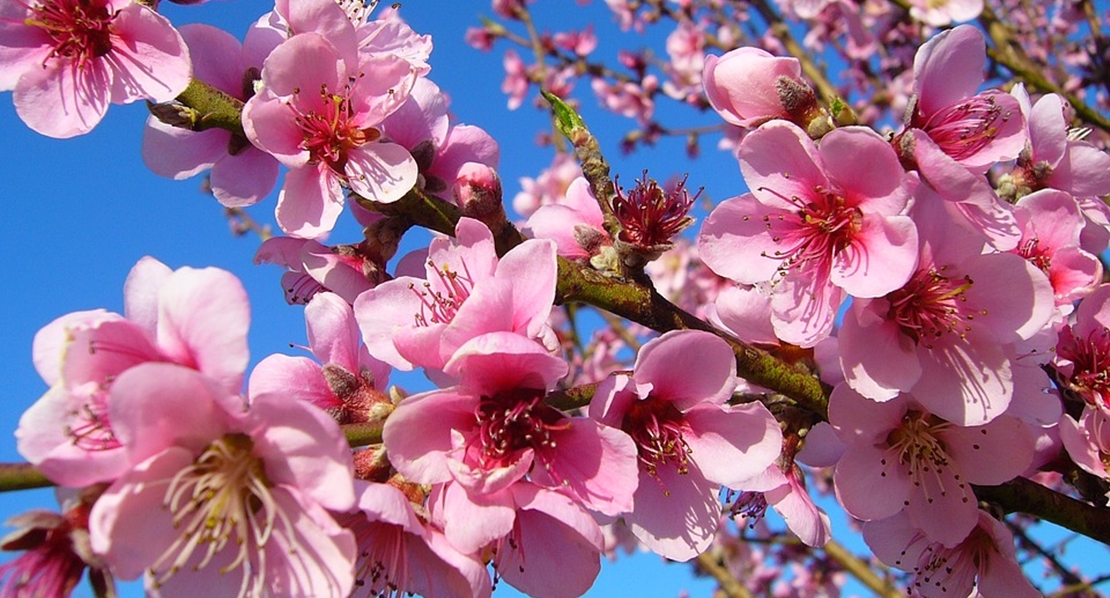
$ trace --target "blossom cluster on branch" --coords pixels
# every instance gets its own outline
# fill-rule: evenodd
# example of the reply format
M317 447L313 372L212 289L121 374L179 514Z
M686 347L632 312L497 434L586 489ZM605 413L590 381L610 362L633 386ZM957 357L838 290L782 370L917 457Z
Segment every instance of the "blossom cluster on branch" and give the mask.
M504 40L507 105L519 109L536 85L554 128L540 139L560 149L552 164L509 202L522 221L509 221L496 139L480 127L456 122L447 93L432 82L433 40L406 25L399 11L347 0L280 0L239 39L207 24L173 27L154 2L134 0L0 0L0 89L12 91L17 114L34 131L60 139L89 132L112 103L149 102L141 156L156 174L181 180L207 171L211 195L239 218L277 189L273 215L281 236L264 235L255 262L280 264L286 301L303 306L310 356L273 354L249 368L250 302L237 276L220 268L171 268L151 256L138 261L123 284L123 314L100 309L66 313L35 336L32 360L48 389L19 421L19 453L34 467L0 469L3 488L56 484L63 511L24 513L0 547L22 554L0 567L0 596L68 596L86 572L97 596L114 596L114 579L139 579L154 596L487 596L502 582L539 598L573 598L590 590L605 557L637 544L713 577L728 596L838 595L848 576L881 595L1019 597L1040 595L1018 554L1037 554L1062 584L1090 593L1096 581L1069 569L1025 533L1032 519L1044 519L1110 544L1110 291L1099 256L1110 248L1110 163L1103 56L1086 46L1081 29L1100 47L1102 17L1080 2L1006 23L1010 2L605 0L621 29L641 31L669 22L665 57L624 50L613 67L593 58L599 41L593 29L540 34L526 0L493 0L494 19L466 33L470 44L488 51ZM696 180L614 177L572 94L582 77L605 109L635 120L623 150L682 135L692 156L710 134L735 157L748 193L714 202ZM826 508L835 504L859 525L872 562L838 544ZM712 123L685 131L657 122L656 101L676 101ZM390 383L392 373L418 370L432 389L412 394ZM427 247L393 259L413 227L437 232ZM328 239L342 217L358 222L364 238L346 245ZM830 50L842 69L834 80L814 57ZM776 510L790 531L771 530L762 516ZM579 318L587 309L603 319L586 334Z

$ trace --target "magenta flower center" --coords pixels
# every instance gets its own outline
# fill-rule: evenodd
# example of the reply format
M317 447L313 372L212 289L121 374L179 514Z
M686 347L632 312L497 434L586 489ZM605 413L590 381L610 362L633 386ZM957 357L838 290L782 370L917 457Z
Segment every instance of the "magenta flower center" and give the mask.
M1076 337L1069 333L1065 334L1064 338L1071 337L1072 342L1060 342L1057 347L1059 358L1073 362L1073 369L1068 386L1079 393L1088 403L1103 408L1110 407L1110 368L1110 330L1104 327L1093 331L1085 337Z
M58 57L71 60L79 67L83 67L91 60L108 54L112 51L111 24L116 15L110 13L105 0L48 0L33 7L33 14L25 21L26 25L41 28L51 37L54 47L48 58Z
M926 131L931 139L948 155L957 160L961 160L976 154L996 138L1001 124L1006 122L1011 117L1010 113L999 106L992 95L980 95L947 107L936 112L926 120L920 113L915 114L912 126Z
M1025 258L1042 271L1048 275L1051 267L1051 248L1040 244L1039 238L1032 238L1022 242L1017 249L1018 254Z
M409 287L421 298L421 313L415 315L417 326L427 326L434 323L448 324L453 320L458 310L470 295L474 284L464 261L463 265L463 272L455 272L446 264L441 267L436 267L430 260L428 264L436 275L438 283L434 289L431 281L423 283L423 290L418 290L414 284Z
M951 425L930 414L920 412L910 411L903 416L902 425L888 435L887 441L891 449L897 456L915 487L923 493L926 501L932 503L937 497L934 493L941 495L957 490L964 494L964 501L968 500L966 495L967 485L961 481L959 474L953 474L958 485L957 489L945 488L944 477L951 463L944 444L937 436Z
M519 389L515 391L482 397L474 413L479 426L478 434L474 441L480 465L484 470L508 466L518 460L520 451L532 448L541 459L548 450L556 448L556 433L568 429L571 423L562 413L544 402L545 394L542 390L528 389ZM550 463L544 463L550 470Z
M673 466L679 474L687 474L689 467L691 449L682 436L687 429L684 416L670 401L650 397L643 400L635 401L626 414L622 423L622 429L632 437L637 446L639 459L648 474L657 477L660 467Z
M326 85L321 85L319 92L320 102L310 101L302 103L295 100L288 105L294 111L296 124L303 134L303 139L299 147L310 154L309 164L324 164L339 176L344 176L349 151L380 138L380 132L373 127L361 128L354 117L350 86L345 86L341 93L332 93ZM306 112L301 110L300 106L314 106ZM296 89L293 95L298 96L302 90Z
M833 256L851 245L862 226L862 213L858 207L850 205L842 195L820 186L815 186L813 195L806 199L796 196L782 198L797 207L797 211L787 216L768 215L763 218L772 235L772 240L784 248L775 250L773 254L763 256L784 260L781 269L785 271L795 267L816 267L820 272L830 269Z
M935 269L917 271L903 287L885 296L890 304L888 318L899 326L902 333L928 348L932 348L931 341L940 338L946 333L956 334L962 338L972 329L971 324L976 315L966 308L966 292L974 283L969 276L951 279L943 275ZM986 316L986 310L981 310L980 315Z
M672 238L693 222L687 215L694 202L700 194L700 190L692 196L685 190L686 177L672 191L668 192L658 186L655 180L648 179L645 169L641 180L625 195L620 186L616 186L616 195L612 201L613 212L622 228L620 235L620 240L642 248L650 248L669 243Z

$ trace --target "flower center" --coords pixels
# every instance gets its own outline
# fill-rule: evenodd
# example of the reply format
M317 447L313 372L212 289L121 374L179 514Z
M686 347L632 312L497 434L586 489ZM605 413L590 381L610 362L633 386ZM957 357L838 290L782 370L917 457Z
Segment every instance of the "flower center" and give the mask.
M423 283L424 291L417 290L415 285L409 285L411 289L420 297L422 304L420 313L415 316L417 326L427 326L433 323L449 324L461 306L470 295L474 284L464 261L463 272L454 272L447 263L438 268L429 260L428 264L436 275L436 279Z
M513 391L492 396L482 396L474 412L479 425L479 433L475 439L479 463L482 468L489 469L504 467L518 460L520 451L532 448L542 461L547 450L556 448L555 433L569 428L570 422L562 413L544 402L545 391L534 389L518 389ZM550 470L550 463L543 462Z
M109 10L106 0L48 0L33 7L33 14L25 21L26 25L41 28L51 37L54 47L48 58L61 58L73 61L79 68L83 68L90 60L106 55L112 51L111 24L115 17Z
M787 197L774 193L798 208L790 215L765 215L763 219L775 243L783 247L763 256L783 260L780 270L784 272L795 267L813 267L823 272L831 267L832 258L841 251L850 246L862 226L862 211L851 205L841 194L817 185L812 195L806 199L796 196Z
M658 479L660 467L673 466L679 474L686 474L689 470L691 449L682 436L687 427L683 415L671 402L648 396L647 399L635 401L626 414L622 423L622 429L632 437L637 446L639 459L648 474Z
M903 416L902 425L888 435L887 441L892 450L897 454L915 488L920 489L926 501L931 503L936 499L934 492L942 496L955 490L964 494L966 499L967 485L961 481L959 474L952 474L958 488L946 488L945 484L951 463L944 444L938 437L950 424L930 414L910 410Z
M616 186L616 196L611 200L614 214L622 228L620 235L621 240L641 248L651 248L669 243L672 238L694 221L686 216L701 191L700 190L692 196L685 190L686 177L670 192L664 191L654 180L648 179L646 169L642 177L626 196L620 186Z
M967 310L965 293L974 284L970 277L951 279L943 275L937 269L917 270L904 287L886 295L890 305L887 317L899 326L902 333L931 349L931 340L940 338L946 333L954 333L963 338L972 330L971 322L976 315ZM986 310L981 310L980 315L986 316Z
M1029 261L1048 275L1051 267L1051 248L1041 245L1038 238L1032 238L1023 242L1017 249L1017 253Z
M72 439L75 446L87 452L103 451L118 448L122 445L115 435L111 425L108 407L108 389L111 379L102 384L98 384L91 382L85 386L95 386L80 407L69 414L72 418L67 425L67 433Z
M247 435L229 434L211 443L191 465L178 472L169 482L163 501L163 507L173 512L173 527L177 537L150 569L153 587L158 588L183 567L203 568L226 547L237 551L235 559L220 568L221 574L240 568L244 576L239 591L240 597L266 594L264 547L278 525L288 532L285 536L295 544L284 549L291 551L298 550L292 528L293 522L280 508L270 490L271 485L263 470L263 464L253 453L253 442Z
M360 128L355 121L351 99L351 89L349 85L344 87L340 94L331 92L326 85L321 85L319 92L319 101L308 100L300 101L300 89L293 90L295 98L289 105L295 116L295 121L304 136L299 147L310 154L309 164L324 164L337 175L344 177L349 151L380 138L380 131L372 127ZM312 106L306 112L301 107Z
M997 104L993 95L980 95L941 109L926 120L920 113L914 115L912 126L926 131L931 139L948 155L957 160L968 158L981 150L997 137L1000 125L1010 118L1010 113Z
M1092 331L1084 338L1075 336L1070 328L1066 328L1057 347L1059 358L1073 362L1073 370L1068 383L1069 388L1076 391L1090 404L1105 409L1110 407L1110 351L1110 330L1103 327Z

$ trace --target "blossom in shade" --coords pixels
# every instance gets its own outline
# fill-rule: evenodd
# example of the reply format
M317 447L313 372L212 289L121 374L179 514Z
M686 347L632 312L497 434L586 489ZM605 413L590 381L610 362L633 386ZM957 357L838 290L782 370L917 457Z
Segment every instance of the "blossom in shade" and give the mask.
M631 440L622 432L587 418L569 417L545 402L547 394L567 371L566 363L529 339L506 331L479 336L461 347L446 368L446 374L459 377L459 385L410 397L400 403L387 420L382 435L391 462L408 480L425 485L455 481L480 500L524 479L540 486L558 489L592 510L614 516L631 508L636 481L636 452Z
M389 366L371 357L360 341L359 331L350 305L336 294L326 292L315 295L304 309L310 349L319 362L308 358L274 354L264 359L251 372L248 395L285 392L325 410L340 424L363 423L385 417L392 408L391 398L383 390L388 387Z
M370 240L354 245L326 246L314 240L280 236L276 236L264 241L260 246L254 258L255 263L270 263L285 267L287 271L281 276L281 285L288 304L306 304L318 293L324 291L336 293L349 303L353 304L358 295L386 278L386 274L378 264L385 261Z
M142 258L131 271L124 286L125 317L101 310L72 313L56 319L37 333L33 349L36 368L51 388L23 414L16 435L20 453L58 484L75 487L115 479L129 464L110 414L110 390L114 380L127 369L146 362L168 362L199 370L231 393L240 390L249 357L246 336L250 318L248 297L238 279L224 270L183 268L174 271L151 257Z
M166 19L141 3L130 0L4 0L0 5L0 91L12 90L16 112L25 123L37 132L51 137L66 138L88 132L100 122L110 103L123 104L146 98L158 103L169 101L186 89L192 75L189 52L183 39Z
M112 387L111 415L133 466L98 498L90 516L91 545L123 580L145 574L147 588L165 597L207 595L239 596L278 595L310 595L328 598L347 598L353 587L354 537L334 521L327 510L346 511L354 507L353 467L347 442L335 422L319 409L286 395L263 394L252 397L250 406L196 371L170 364L142 364L123 373Z
M722 512L718 496L721 486L735 487L765 470L779 454L783 436L773 416L759 402L740 405L726 404L737 384L734 354L726 343L713 335L699 330L671 331L641 347L631 376L618 373L601 382L589 407L590 417L627 433L635 443L639 459L639 481L634 499L635 508L622 516L635 535L652 550L672 560L687 561L705 550L713 540ZM695 378L687 374L692 371L700 372Z
M156 174L178 180L188 178L210 169L209 183L212 193L223 206L240 207L255 204L271 192L278 177L278 162L271 156L255 147L244 137L219 128L196 131L167 124L152 115L147 120L143 135L142 152L144 162ZM182 27L180 32L190 49L195 77L234 98L244 101L254 90L250 86L253 81L246 75L250 66L244 62L239 41L223 30L203 24L190 24Z
M1044 272L1053 286L1056 304L1065 315L1071 312L1075 301L1091 293L1102 280L1103 268L1098 258L1080 247L1080 236L1086 222L1077 202L1065 192L1052 189L1045 189L1022 197L1015 206L1015 216L1023 234L1018 247L1011 251L1024 257Z
M485 224L464 216L457 224L455 238L439 237L432 241L423 264L424 277L400 275L361 294L354 303L355 313L370 354L398 369L409 370L415 366L441 372L458 348L467 341L488 332L506 331L549 344L551 331L546 322L554 300L556 269L555 248L552 242L539 239L527 240L498 259L494 247L493 236ZM398 274L416 272L418 262L402 260Z
M410 595L433 596L440 598L480 598L489 596L492 591L490 577L485 564L472 555L465 554L452 547L441 530L420 513L401 490L389 484L373 484L355 481L359 510L339 517L344 526L355 534L359 555L355 570L356 588L351 598Z
M798 466L791 463L787 465L780 462L770 466L763 472L739 485L734 489L743 491L736 494L729 511L737 516L760 518L768 506L773 507L783 518L789 528L805 545L817 547L824 546L831 538L831 523L825 511L816 505L806 490L804 474Z
M345 187L370 200L386 203L397 201L417 183L417 164L404 147L383 140L379 124L405 101L412 85L410 64L398 57L361 61L354 45L337 46L317 32L298 34L281 44L267 58L262 71L262 90L245 103L242 124L250 141L289 168L275 211L278 223L287 234L303 238L319 238L331 230L343 208Z
M909 394L879 404L864 398L843 383L834 389L829 401L829 420L838 437L848 446L837 463L834 478L838 500L849 514L864 521L883 519L905 510L911 524L932 540L952 546L964 539L977 523L977 501L970 485L999 485L1022 473L1033 459L1034 437L1023 421L1001 414L985 425L965 427L946 421L929 412Z
M846 294L857 297L878 297L901 286L908 280L916 265L917 233L914 222L905 214L910 196L904 173L893 150L874 131L860 127L846 127L830 132L817 147L801 129L786 121L772 121L745 136L739 151L740 166L752 194L726 200L716 207L705 222L698 239L700 256L717 274L747 285L773 281L775 293L771 304L776 334L784 341L810 347L830 334L837 310Z
M1089 405L1110 413L1110 314L1110 285L1102 285L1078 305L1074 324L1064 327L1060 332L1054 365L1058 373L1058 378L1066 391L1078 395Z
M983 511L978 511L974 528L964 539L954 544L945 544L931 539L913 526L908 517L900 514L881 521L868 522L863 528L864 539L880 560L888 565L913 574L909 590L925 598L950 598L954 596L980 596L984 598L1035 598L1042 595L1026 578L1016 558L1012 534L1004 525Z

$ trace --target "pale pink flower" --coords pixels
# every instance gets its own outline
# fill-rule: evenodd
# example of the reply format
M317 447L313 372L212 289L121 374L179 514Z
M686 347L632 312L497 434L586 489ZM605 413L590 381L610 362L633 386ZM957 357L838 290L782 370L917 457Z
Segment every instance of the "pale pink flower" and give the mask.
M123 104L146 98L158 103L170 101L185 89L191 78L189 51L183 39L166 19L146 6L130 0L3 0L0 4L0 91L12 90L16 112L29 127L42 134L59 138L67 138L88 132L100 122L110 103Z
M569 259L586 261L599 254L605 246L612 247L612 240L604 228L601 208L593 194L586 179L580 175L566 188L565 195L554 203L541 205L533 212L523 226L523 231L530 237L555 241L558 255Z
M546 395L567 372L566 363L524 337L505 332L483 335L461 347L447 367L447 374L460 377L458 386L416 395L401 402L386 422L382 436L392 464L409 480L425 485L454 481L478 497L499 492L521 479L565 492L588 508L612 516L631 508L636 481L636 450L626 434L586 418L571 418L545 403Z
M1008 408L1014 392L1013 360L1018 356L1018 344L1033 338L1057 315L1052 286L1046 275L1030 262L1010 253L981 254L985 242L949 212L955 208L921 186L918 201L912 212L923 243L917 268L905 285L879 298L857 298L845 315L839 334L841 362L845 377L854 390L876 401L888 400L901 392L909 392L933 413L960 425L984 424Z
M625 117L636 119L641 126L646 126L653 117L655 106L653 95L658 88L658 80L653 76L648 74L640 84L630 81L610 83L602 78L594 78L591 82L591 88L606 109Z
M354 533L359 555L355 570L356 588L351 598L410 595L433 596L440 598L484 598L490 595L492 588L486 565L474 555L465 554L452 547L442 531L417 510L401 490L388 484L372 484L355 480L355 486L358 499L358 511L339 517L343 525Z
M983 10L983 0L946 0L942 2L932 2L928 0L910 0L910 16L932 27L942 27L950 24L970 21L977 18Z
M556 254L553 242L539 239L528 240L498 258L495 252L493 237L486 225L470 218L461 218L457 224L455 238L438 237L432 241L423 263L426 278L402 275L362 293L355 302L355 313L370 354L396 368L404 370L421 367L430 372L443 370L458 348L471 339L488 332L507 331L550 345L551 329L545 324L552 307L556 278Z
M864 525L864 539L880 560L889 565L914 574L911 588L914 594L929 598L951 598L957 596L974 596L984 598L1036 598L1042 595L1030 583L1016 559L1012 534L1003 524L984 511L978 511L975 525L966 538L952 545L937 542L922 534L904 514Z
M185 179L210 169L209 184L214 196L223 206L236 207L253 205L271 192L278 176L278 162L271 156L251 145L246 139L219 128L195 131L169 125L150 115L143 134L142 153L144 162L155 174L178 180ZM207 25L191 24L181 27L180 34L188 45L193 62L194 77L239 100L245 100L249 90L244 88L244 76L250 66L244 62L239 41L227 32Z
M737 384L734 353L721 339L702 331L685 330L669 332L645 344L639 352L632 375L615 374L600 384L589 407L589 416L632 436L639 453L639 481L634 499L635 508L623 516L637 538L654 551L672 560L687 561L708 548L718 527L722 511L718 496L721 486L734 487L764 471L780 453L782 436L775 418L759 402L741 405L726 404ZM699 371L699 376L688 376L689 371Z
M251 372L248 396L282 392L313 404L327 412L340 424L361 423L382 418L393 408L387 390L390 367L370 356L361 342L352 307L336 294L324 292L315 295L304 310L310 349L318 362L308 358L275 354L263 359Z
M112 386L111 414L132 466L97 501L90 516L91 544L123 580L145 574L147 587L165 598L195 596L201 587L206 595L240 596L277 595L310 595L327 598L346 598L353 588L354 537L334 521L326 510L345 511L354 507L353 468L348 445L336 423L320 410L288 396L269 394L254 396L248 408L241 396L228 392L198 372L170 364L142 364L123 373Z
M168 362L199 370L231 393L240 391L249 356L246 337L250 319L248 298L238 279L224 270L181 268L175 272L149 256L137 262L124 285L125 317L101 310L73 313L57 319L37 333L33 347L36 369L52 388L23 414L16 436L20 453L57 483L75 487L116 478L128 465L110 411L109 392L115 378L131 367L147 362Z
M501 87L502 91L509 96L507 105L510 110L514 110L520 107L528 91L530 84L529 78L525 64L514 50L510 49L505 52L503 59L503 65L506 75Z
M359 62L354 46L338 47L317 33L304 33L286 40L267 57L262 73L263 89L244 105L243 126L250 141L289 167L276 209L277 222L287 234L304 238L318 238L330 232L344 206L344 186L367 199L387 203L397 201L417 183L417 163L403 146L381 140L380 123L403 103L412 85L410 64L399 58Z
M876 298L906 283L916 266L917 233L913 220L904 214L910 197L904 173L894 152L875 132L861 127L838 128L824 137L818 147L798 126L782 120L765 124L745 137L739 155L742 172L752 193L720 203L705 221L698 239L701 258L718 274L746 285L772 281L775 292L772 305L776 333L783 341L810 347L830 334L836 311L846 295Z
M784 78L797 84L802 82L800 62L794 57L777 57L759 48L753 47L742 47L731 51L720 57L710 55L705 58L703 81L707 98L711 105L726 122L743 127L755 127L773 118L789 118L789 112L784 105L780 89L780 80Z
M1102 280L1103 268L1098 258L1080 248L1080 234L1086 222L1076 201L1067 193L1053 189L1045 189L1022 197L1015 205L1015 215L1023 236L1017 248L1012 252L1024 257L1044 272L1054 287L1056 305L1064 315L1069 314L1075 301L1091 293Z
M1020 475L1032 460L1035 440L1028 427L1018 419L1002 414L983 426L963 427L946 421L929 412L913 396L904 394L882 404L868 400L842 383L834 389L829 402L829 422L847 448L837 463L834 479L838 499L848 513L864 521L883 519L905 510L911 523L933 540L951 546L961 541L976 526L978 502L970 485L998 485Z

